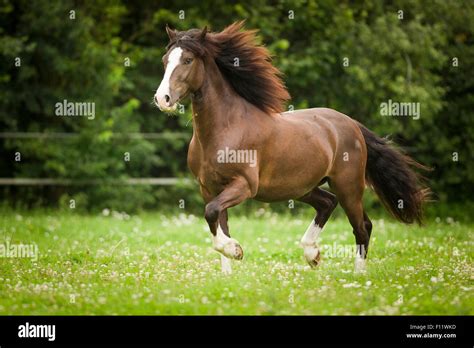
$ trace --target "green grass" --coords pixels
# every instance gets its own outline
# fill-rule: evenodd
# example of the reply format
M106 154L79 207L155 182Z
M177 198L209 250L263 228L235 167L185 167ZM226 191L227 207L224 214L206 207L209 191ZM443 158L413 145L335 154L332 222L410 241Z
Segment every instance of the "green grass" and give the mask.
M434 315L448 314L459 315L474 314L473 285L473 225L454 221L429 221L425 227L408 227L388 219L375 219L366 274L353 274L353 257L332 255L323 248L322 265L313 271L305 262L298 242L312 218L309 214L303 218L269 213L247 217L230 216L231 235L241 242L245 255L243 261L233 261L233 275L221 275L219 256L211 247L210 234L203 218L184 215L176 216L147 213L129 217L117 214L113 216L34 212L22 215L3 212L0 228L0 243L37 243L40 257L36 261L26 258L0 258L0 314L14 315L131 314L193 314L338 315L384 315L411 314ZM344 218L330 219L322 235L320 246L355 246L352 230Z

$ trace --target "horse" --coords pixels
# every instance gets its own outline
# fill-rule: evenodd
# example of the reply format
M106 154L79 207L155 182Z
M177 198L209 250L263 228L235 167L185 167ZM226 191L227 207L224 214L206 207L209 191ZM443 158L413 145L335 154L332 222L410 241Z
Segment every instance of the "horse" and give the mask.
M319 235L338 203L342 206L352 227L356 245L355 272L365 271L372 223L364 209L362 199L366 184L374 190L385 207L397 220L407 224L422 221L424 204L430 192L418 170L429 169L414 160L387 139L379 137L357 121L342 113L328 108L312 108L284 112L284 104L291 98L282 80L282 74L272 63L269 51L258 43L257 30L245 30L244 21L232 23L221 32L209 32L207 28L178 31L165 26L169 41L162 60L165 68L164 76L154 96L154 102L161 111L173 113L180 101L190 96L192 103L192 115L193 132L188 151L187 164L199 184L201 194L206 205L204 215L212 235L213 248L221 254L221 268L224 273L232 273L231 260L243 259L243 250L239 242L230 236L227 210L249 199L265 202L295 200L309 204L316 210L316 215L301 238L304 257L312 268L320 264L320 251L317 242ZM249 163L250 154L255 154L255 161ZM327 182L330 191L320 188Z

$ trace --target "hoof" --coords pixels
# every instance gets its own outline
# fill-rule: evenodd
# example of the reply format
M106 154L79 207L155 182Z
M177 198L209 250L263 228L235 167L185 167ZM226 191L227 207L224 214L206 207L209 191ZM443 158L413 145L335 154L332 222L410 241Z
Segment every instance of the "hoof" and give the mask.
M236 244L235 247L234 255L235 255L234 259L238 260L242 260L244 255L242 247L241 248L240 244Z
M320 251L317 245L313 244L315 245L308 245L304 246L304 256L309 265L313 268L316 268L320 263Z
M312 267L310 268L315 268L319 265L321 260L320 259L320 254L319 251L317 255L314 259L310 260L307 259L308 264Z
M215 248L216 250L220 252L225 256L232 259L238 260L242 260L244 253L243 255L243 250L239 243L235 240L233 239L229 239L226 244L219 248Z

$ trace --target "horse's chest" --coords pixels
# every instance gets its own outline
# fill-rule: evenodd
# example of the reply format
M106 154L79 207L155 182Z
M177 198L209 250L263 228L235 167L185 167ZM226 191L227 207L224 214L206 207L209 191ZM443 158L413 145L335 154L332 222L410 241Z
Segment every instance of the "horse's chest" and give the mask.
M190 147L190 152L188 156L188 166L193 174L196 178L201 186L205 187L209 192L219 192L222 187L226 185L227 181L228 181L224 175L218 171L214 158L210 158L202 153L197 149Z

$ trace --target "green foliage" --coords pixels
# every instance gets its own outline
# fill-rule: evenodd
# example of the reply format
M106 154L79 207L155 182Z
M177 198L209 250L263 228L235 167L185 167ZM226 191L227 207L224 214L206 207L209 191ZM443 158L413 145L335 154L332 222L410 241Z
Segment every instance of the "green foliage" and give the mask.
M321 1L283 1L201 2L177 0L164 6L156 3L144 4L122 1L72 2L28 1L5 0L0 5L0 129L5 132L73 132L79 136L59 139L0 139L0 155L5 159L0 166L0 177L31 177L85 179L125 179L129 177L163 177L188 175L186 164L187 145L192 131L190 106L186 105L185 114L170 118L152 106L152 98L163 74L161 59L168 40L164 28L166 23L181 30L208 25L213 30L220 30L235 20L246 19L246 28L259 28L264 43L274 55L274 62L283 72L295 108L323 106L334 108L359 120L382 135L389 134L416 158L434 169L429 175L438 200L456 202L469 200L474 187L474 168L473 67L474 6L468 1L432 1L428 7L424 2L412 0L385 2L370 0L359 2L327 0ZM52 188L3 188L3 198L31 204L62 204L72 197L81 197L90 209L116 208L129 210L176 205L176 201L182 197L196 207L201 203L195 186L186 188L96 185ZM381 117L379 104L388 100L420 102L422 115L418 121L408 117ZM55 103L64 101L95 102L96 117L92 120L82 117L59 117L55 115ZM132 133L183 132L190 136L153 139L126 135ZM13 153L22 152L22 162L13 162ZM15 66L15 58L21 58L21 67ZM130 161L124 161L124 153L130 153ZM453 161L453 153L458 153L459 161ZM452 65L455 57L459 66Z

